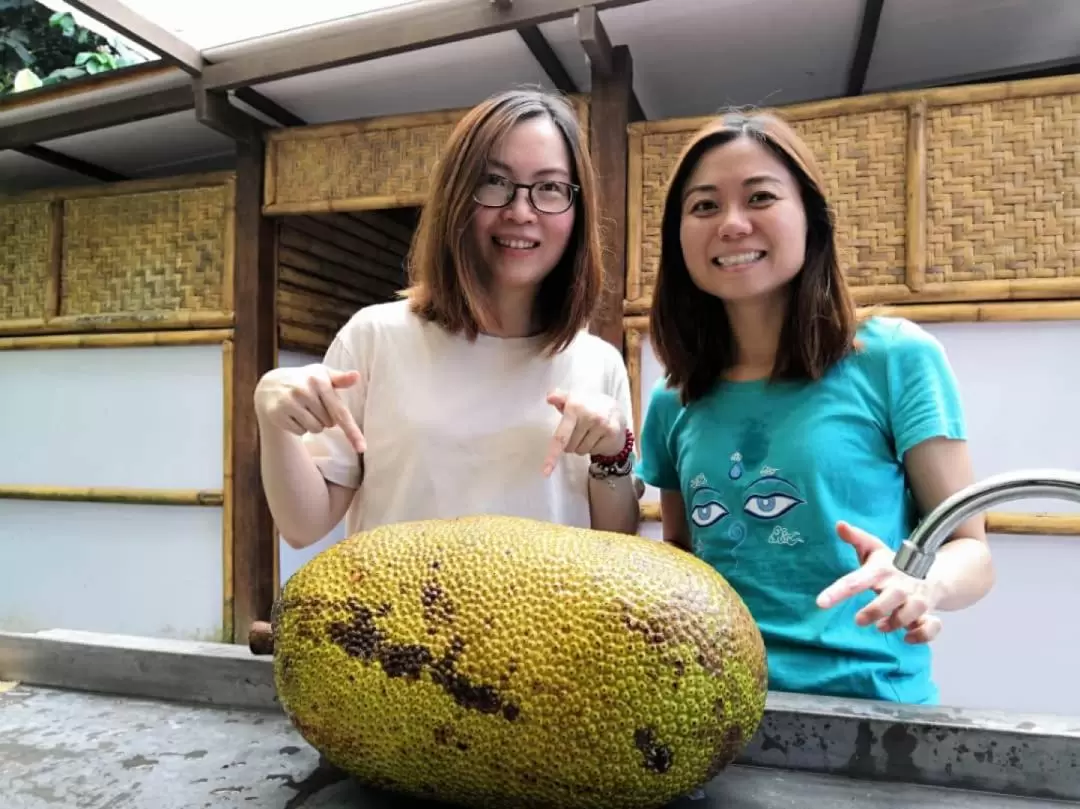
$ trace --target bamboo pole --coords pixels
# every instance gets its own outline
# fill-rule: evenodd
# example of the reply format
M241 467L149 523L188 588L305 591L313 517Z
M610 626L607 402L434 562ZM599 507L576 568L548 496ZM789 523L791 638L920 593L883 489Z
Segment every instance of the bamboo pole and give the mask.
M64 203L60 200L55 200L50 203L50 239L49 274L46 280L45 295L45 304L43 314L43 319L47 320L60 315L62 303L63 245L64 239Z
M145 332L90 334L73 334L8 337L0 337L0 350L58 349L116 347L181 346L202 345L219 343L231 338L233 332L230 328L218 330L207 330L164 332Z
M642 236L643 224L643 180L644 176L643 133L631 123L628 128L627 159L627 206L626 237L627 243L625 293L626 297L632 300L640 298L643 294L641 277L644 245Z
M922 288L916 291L903 284L868 286L849 286L855 304L865 305L874 304L942 303L1030 301L1057 298L1080 298L1080 277L1067 277L1047 278L1002 279L982 281L949 281L923 284Z
M223 313L228 315L230 319L228 325L232 325L235 306L234 294L235 264L236 193L236 183L235 176L231 176L225 186L225 216L223 240L223 270L221 282L221 306Z
M964 322L1014 322L1080 320L1080 300L1033 300L1029 301L1005 301L958 303L927 303L881 304L856 308L861 313L871 310L884 315L904 317L917 322L959 323ZM624 326L629 329L648 330L649 300L632 300L624 302Z
M222 343L223 422L223 457L222 561L223 584L222 607L222 638L225 643L235 643L235 629L233 619L234 598L233 537L233 508L234 504L232 415L233 395L233 340L227 340Z
M1073 537L1080 536L1080 515L1032 513L990 512L986 515L986 529L989 534L1052 536L1066 536ZM645 522L660 522L661 516L660 503L653 501L640 503L641 520Z
M223 506L223 492L218 490L172 489L148 489L117 487L82 487L11 485L0 485L0 499L82 502L153 505L190 506Z
M232 327L234 319L232 311L207 311L203 312L139 312L103 315L76 315L0 321L0 334L16 336L29 336L44 334L111 332L182 330L228 328Z
M1080 319L1080 300L1062 300L1058 301L1028 301L973 303L883 305L874 307L875 311L887 315L904 317L917 322L932 323L1061 321Z
M627 368L634 420L633 429L636 436L641 436L642 411L644 408L644 400L641 382L642 350L642 330L630 328L624 328L626 352L625 361Z
M906 262L905 279L908 288L914 292L920 292L925 285L925 276L927 257L926 241L927 217L927 128L925 99L919 99L908 110L908 130L906 172Z

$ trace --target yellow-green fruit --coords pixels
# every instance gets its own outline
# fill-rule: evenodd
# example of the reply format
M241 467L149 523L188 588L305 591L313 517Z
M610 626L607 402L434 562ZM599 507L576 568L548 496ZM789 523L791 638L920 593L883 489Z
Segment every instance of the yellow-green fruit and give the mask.
M653 540L508 517L484 516L390 525L352 536L315 556L288 580L273 612L275 678L280 702L304 738L333 764L371 785L464 805L511 807L653 807L685 794L713 777L748 744L763 716L768 680L763 640L744 603L717 572L693 556Z

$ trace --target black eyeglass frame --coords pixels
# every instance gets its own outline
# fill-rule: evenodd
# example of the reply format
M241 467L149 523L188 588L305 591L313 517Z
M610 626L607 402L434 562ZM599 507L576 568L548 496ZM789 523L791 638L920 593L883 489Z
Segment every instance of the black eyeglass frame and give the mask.
M538 213L545 215L558 215L567 211L575 204L577 195L581 189L579 185L557 180L539 180L531 184L516 183L504 178L499 178L507 185L508 193L506 201L498 205L493 205L482 202L478 197L479 188L473 192L473 201L483 207L497 209L506 207L512 203L516 196L519 189L527 189L527 198L531 207ZM537 206L533 196L535 188L543 184L556 184L570 189L568 205L559 211L546 211Z

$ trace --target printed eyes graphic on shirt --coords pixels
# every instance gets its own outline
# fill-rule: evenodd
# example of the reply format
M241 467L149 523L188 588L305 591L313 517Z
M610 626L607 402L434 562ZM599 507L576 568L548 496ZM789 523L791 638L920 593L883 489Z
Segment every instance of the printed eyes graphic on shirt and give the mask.
M777 520L805 501L792 483L774 474L767 474L750 483L744 490L743 512L759 520L768 521ZM708 486L701 475L691 484L694 491L689 517L698 528L706 528L715 524L731 513L718 491Z
M797 506L805 502L794 485L788 481L774 475L764 475L747 486L743 509L746 513L761 520L774 520L786 514Z
M722 503L719 493L708 487L704 486L696 489L691 505L690 518L697 527L702 528L711 526L729 514L729 510Z

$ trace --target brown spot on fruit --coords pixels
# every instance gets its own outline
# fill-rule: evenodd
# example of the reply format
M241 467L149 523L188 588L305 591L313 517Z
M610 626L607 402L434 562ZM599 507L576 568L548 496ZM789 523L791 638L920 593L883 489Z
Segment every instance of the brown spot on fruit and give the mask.
M655 736L655 731L651 728L640 728L634 731L634 744L643 756L643 766L651 771L660 774L668 771L672 765L673 755L670 747L657 743Z

